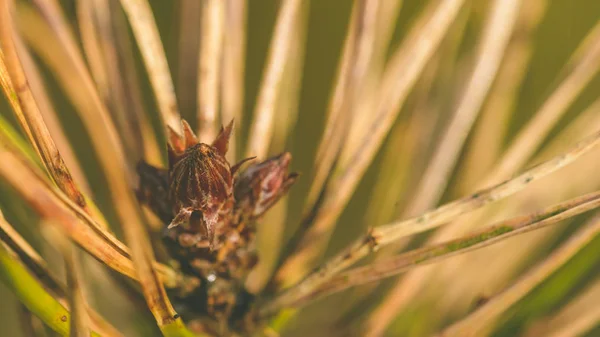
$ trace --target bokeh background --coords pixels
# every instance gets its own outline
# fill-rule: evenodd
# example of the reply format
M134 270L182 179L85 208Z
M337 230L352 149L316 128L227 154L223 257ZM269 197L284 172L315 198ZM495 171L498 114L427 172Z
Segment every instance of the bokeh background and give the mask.
M394 126L340 218L325 256L330 256L364 233L368 227L389 222L400 217L448 122L471 69L478 41L489 14L491 1L468 1L466 6L405 103ZM584 38L600 20L600 2L589 0L523 1L524 10L538 11L539 22L528 29L516 30L514 39L524 33L531 54L529 60L516 67L512 93L502 103L508 105L504 117L494 118L495 111L488 100L467 141L441 202L449 201L473 191L475 183L494 163L569 72L568 62ZM302 173L301 179L292 190L287 209L267 218L259 234L262 256L272 264L278 251L300 222L313 171L315 154L325 125L327 109L348 28L353 1L332 0L328 1L307 1L303 4L307 33L297 36L304 41L291 57L301 59L298 83L290 83L276 117L275 128L289 129L289 136L272 142L271 153L286 150L293 154L293 170ZM386 330L389 336L426 336L461 317L537 263L580 227L591 215L583 215L566 222L463 257L421 289L395 317ZM600 264L600 239L596 238L563 266L504 313L492 336L535 336L535 326L557 314L579 295L598 287ZM151 2L178 94L180 112L194 127L196 108L196 69L190 70L189 53L197 52L199 41L200 0L159 1ZM377 287L363 287L324 299L304 309L283 333L287 336L305 336L360 335L358 327L367 323L398 279L381 282ZM487 210L486 223L531 211L567 198L597 189L600 184L600 158L597 152L582 163L534 184L531 188ZM240 134L236 146L239 152L244 148L280 1L250 0L248 6L244 115L236 124ZM41 70L64 129L85 172L98 204L109 220L115 220L104 177L91 150L90 140L74 109L44 60L45 55L34 47L33 54ZM94 285L90 290L91 302L129 336L150 336L156 333L155 329L136 326L148 313L135 307L118 291L114 290L96 262L89 259L85 277ZM561 152L583 137L583 132L562 133L600 96L600 76L595 76L548 135L533 157L531 163ZM36 233L36 220L25 205L11 196L10 189L0 189L0 207L5 215L43 254L57 271L62 267L58 253ZM0 336L25 336L19 326L20 306L17 299L0 283ZM427 2L418 0L404 0L402 4L389 49L390 56L399 45ZM142 91L144 108L149 116L154 116L154 128L161 138L157 109L138 50L133 48ZM17 1L20 24L29 26L28 34L43 34L43 27L35 21L35 8L27 1ZM76 2L62 0L61 3L77 35ZM0 97L0 114L18 129L5 97ZM285 224L283 232L269 232L270 218ZM431 233L424 233L411 242L411 248L423 243ZM505 57L500 72L508 70L513 59ZM505 84L495 81L490 92L502 91ZM600 336L599 324L585 335ZM589 119L599 128L596 110ZM478 165L473 163L482 155L489 155ZM600 301L600 291L595 290L596 301ZM398 162L397 158L406 158L409 162Z

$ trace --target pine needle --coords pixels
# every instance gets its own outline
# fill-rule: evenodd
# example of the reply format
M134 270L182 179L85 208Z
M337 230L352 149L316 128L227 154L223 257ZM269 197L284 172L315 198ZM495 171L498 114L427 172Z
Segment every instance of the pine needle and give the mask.
M458 254L462 254L491 245L499 241L551 225L563 220L593 209L600 207L600 192L579 197L548 208L542 211L500 222L477 232L461 238L407 252L392 258L379 261L363 267L355 268L341 274L325 283L319 288L295 304L299 306L316 298L325 296L356 286L393 276L419 266L447 259Z
M450 176L474 122L478 116L482 106L499 68L515 24L521 5L521 0L506 1L502 0L496 0L491 6L488 22L482 35L473 71L466 86L465 92L461 98L451 120L439 142L436 150L421 179L421 183L407 207L407 214L411 216L423 212L437 204L448 182Z
M179 132L181 127L181 117L179 112L173 83L163 46L150 5L147 0L120 0L121 4L128 18L146 67L162 119L165 125Z
M271 42L267 61L250 128L250 132L246 152L246 157L255 156L260 159L265 159L269 148L273 132L273 117L275 113L276 102L279 97L283 75L284 66L289 55L293 35L293 30L298 29L300 8L302 1L298 0L286 0L281 2L274 33Z
M440 332L439 336L478 336L489 327L489 325L496 321L501 314L549 276L551 274L564 264L580 250L600 233L600 220L596 217L587 225L581 229L555 251L545 260L534 267L522 276L514 283L506 289L492 298L472 313Z
M218 123L220 88L221 90L221 61L223 57L223 43L225 32L225 11L226 1L220 0L204 0L202 4L201 32L202 36L200 44L200 53L198 75L198 135L200 142L209 143L215 138L219 129ZM230 121L222 121L227 124Z
M225 122L233 120L242 121L241 117L243 112L244 94L246 43L247 0L227 0L225 6L225 24L227 28L227 32L224 36L223 47L223 59L221 86L221 121ZM237 162L236 151L238 129L236 128L232 133L230 137L229 150L227 154L227 159L231 162Z
M367 125L368 133L357 149L348 149L350 155L344 156L351 159L344 160L345 165L337 168L330 183L332 194L320 208L320 216L308 224L294 248L293 256L289 257L278 270L275 281L280 285L288 286L299 280L305 275L320 256L330 237L335 221L349 200L357 185L382 143L385 136L393 124L406 97L435 51L463 4L463 0L438 1L427 9L414 26L404 44L395 52L386 68L380 91L379 104L376 108L376 116L372 125Z
M509 196L523 189L532 182L546 176L571 163L600 144L600 131L583 140L570 150L526 171L511 179L458 200L449 203L416 217L374 228L364 237L351 244L297 284L281 293L262 307L260 312L264 316L268 316L288 306L320 286L338 273L374 251L408 236L423 232L449 222L464 214Z
M10 5L10 1L5 1L0 9L0 40L4 57L0 61L0 68L5 69L10 76L9 91L16 93L19 100L19 108L15 108L14 111L24 130L28 130L29 140L37 151L50 175L59 188L74 202L89 214L90 212L84 197L76 185L57 148L45 124L28 82L17 52L18 41L14 29Z

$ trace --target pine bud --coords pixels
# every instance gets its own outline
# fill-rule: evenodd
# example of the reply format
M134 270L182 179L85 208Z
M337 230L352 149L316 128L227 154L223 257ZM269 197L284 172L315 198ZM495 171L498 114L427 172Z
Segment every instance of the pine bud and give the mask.
M199 227L201 233L205 235L212 249L216 246L215 233L230 212L233 202L233 180L230 167L225 157L229 137L233 124L231 123L218 135L213 145L199 143L188 124L183 120L184 139L182 139L173 131L170 135L169 160L169 197L175 216L167 228L172 228L190 221L198 221L199 223L189 223L190 227ZM191 217L196 212L202 216Z

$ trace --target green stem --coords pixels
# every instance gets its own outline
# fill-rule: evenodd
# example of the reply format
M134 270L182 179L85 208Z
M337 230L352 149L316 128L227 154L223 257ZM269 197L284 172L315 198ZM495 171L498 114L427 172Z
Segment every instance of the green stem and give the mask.
M3 136L9 141L11 145L16 147L20 151L18 152L22 154L28 159L39 167L41 167L41 164L37 156L31 147L19 134L4 116L0 113L0 130Z
M291 308L289 309L285 309L281 311L270 321L269 326L274 332L280 333L296 315L299 309Z
M39 318L53 330L62 336L69 336L70 326L70 312L58 302L25 267L20 261L13 256L5 246L0 244L0 279L18 298L31 312ZM98 333L92 332L91 336L96 337L101 337Z
M160 327L163 336L168 337L212 337L206 334L202 334L198 335L193 333L187 329L182 320L179 318L171 323L164 325Z

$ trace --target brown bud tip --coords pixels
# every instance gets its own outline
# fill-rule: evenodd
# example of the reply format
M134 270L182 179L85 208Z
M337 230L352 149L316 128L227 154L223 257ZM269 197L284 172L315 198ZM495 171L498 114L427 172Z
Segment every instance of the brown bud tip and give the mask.
M185 145L184 141L179 133L169 126L167 126L167 138L169 146L176 152L181 152L185 150Z
M188 221L192 214L194 210L193 208L188 207L184 208L181 208L168 226L168 230L175 227L183 223Z
M187 121L183 120L181 122L184 135L184 137L185 147L188 148L198 143L197 137L196 136Z
M220 132L217 136L212 145L215 148L219 154L223 156L227 153L228 149L228 145L231 134L234 124L234 120L232 120L225 128L221 127Z
M231 174L234 175L242 166L244 164L257 158L255 157L257 156L252 156L254 157L250 157L243 159L231 167Z

